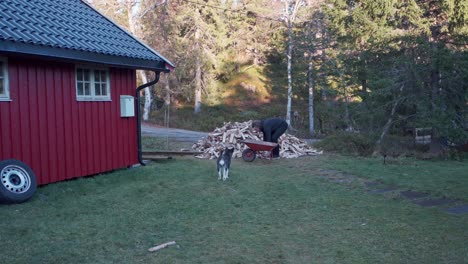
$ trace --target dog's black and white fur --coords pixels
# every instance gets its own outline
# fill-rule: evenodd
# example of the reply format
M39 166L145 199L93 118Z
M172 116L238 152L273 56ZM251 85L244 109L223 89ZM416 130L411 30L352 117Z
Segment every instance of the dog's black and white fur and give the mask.
M218 180L224 179L222 180L225 181L229 176L229 170L230 168L232 155L234 151L234 148L230 148L226 147L221 153L217 160L217 162Z

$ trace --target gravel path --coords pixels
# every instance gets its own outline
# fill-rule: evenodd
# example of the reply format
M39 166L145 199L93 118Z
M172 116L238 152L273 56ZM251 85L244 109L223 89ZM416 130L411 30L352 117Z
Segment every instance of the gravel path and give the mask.
M204 132L193 131L181 129L161 127L156 126L152 124L142 123L142 135L145 136L155 137L168 138L174 141L188 143L194 143L208 135L208 133Z

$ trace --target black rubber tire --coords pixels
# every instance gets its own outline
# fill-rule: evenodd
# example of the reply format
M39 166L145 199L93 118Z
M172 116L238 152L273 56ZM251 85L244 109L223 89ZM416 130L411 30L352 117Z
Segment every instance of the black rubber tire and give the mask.
M18 160L12 159L0 161L0 203L21 203L26 201L33 196L37 189L37 184L36 177L34 173L30 167L26 164Z
M256 156L255 150L254 152L252 149L248 148L246 149L242 152L242 156L243 160L247 162L251 162L255 160Z

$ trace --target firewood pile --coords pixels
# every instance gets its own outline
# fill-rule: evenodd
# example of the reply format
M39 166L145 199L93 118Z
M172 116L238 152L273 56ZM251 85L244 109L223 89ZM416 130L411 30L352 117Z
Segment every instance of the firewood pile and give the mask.
M248 146L241 142L248 139L253 140L263 140L263 134L260 132L254 132L251 128L252 121L248 121L246 122L231 122L225 123L223 127L217 128L206 137L200 140L191 147L193 149L204 153L195 156L198 158L207 159L216 159L224 148L228 147L232 147L235 149L233 153L233 158L241 158L244 150L248 148ZM315 149L302 140L289 134L285 133L279 138L280 152L280 158L295 158L306 155L317 155L323 153ZM265 158L269 157L270 153L265 151L257 152L257 158Z

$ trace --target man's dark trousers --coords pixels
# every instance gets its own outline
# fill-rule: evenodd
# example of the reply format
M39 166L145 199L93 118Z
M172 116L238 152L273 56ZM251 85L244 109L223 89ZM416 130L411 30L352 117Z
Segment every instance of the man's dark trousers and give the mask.
M288 127L288 123L283 120L278 118L274 118L270 119L264 120L262 126L263 126L264 140L270 142L278 143L278 140L281 135L284 134ZM279 145L273 149L272 152L273 157L279 157L279 149L280 151Z

